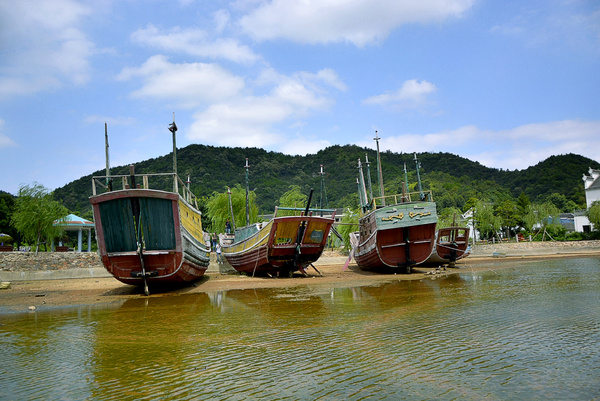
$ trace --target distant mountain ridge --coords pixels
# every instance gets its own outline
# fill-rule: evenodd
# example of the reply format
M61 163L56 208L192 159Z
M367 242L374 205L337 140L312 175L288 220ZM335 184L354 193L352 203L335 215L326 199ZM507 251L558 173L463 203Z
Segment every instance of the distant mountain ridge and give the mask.
M306 156L292 156L256 148L231 148L200 145L190 145L177 150L178 173L185 181L190 175L192 191L199 197L207 197L215 192L225 192L228 187L245 186L245 158L249 160L249 187L256 192L260 213L268 213L272 211L280 197L293 185L298 185L306 194L314 187L313 207L319 205L321 184L320 165L324 166L327 207L356 207L358 201L356 180L358 158L365 164L365 155L368 155L375 196L378 194L376 154L374 150L353 145L336 145ZM453 154L441 153L420 153L416 155L421 165L420 174L424 189L431 189L440 208L452 206L461 208L468 199L472 197L496 201L508 198L517 198L522 191L533 201L542 201L551 194L558 193L583 206L585 198L582 176L590 168L600 168L600 163L588 158L573 154L553 156L527 169L512 171L490 168ZM406 162L409 185L413 191L417 182L414 154L386 152L381 154L386 193L399 193L404 179L404 166ZM88 199L91 194L91 177L105 175L105 170L100 170L72 182L54 191L55 199L62 201L69 210L84 214L91 210ZM139 174L172 171L172 153L163 156L135 163L135 171ZM111 174L129 174L128 166L111 167Z

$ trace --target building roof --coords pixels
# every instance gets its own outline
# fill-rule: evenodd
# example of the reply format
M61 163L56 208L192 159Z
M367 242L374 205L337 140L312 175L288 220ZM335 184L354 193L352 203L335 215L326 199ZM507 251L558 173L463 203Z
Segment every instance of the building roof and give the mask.
M589 168L589 176L583 174L583 178L585 189L586 191L590 189L600 189L600 170Z
M585 189L600 189L600 177L598 177Z
M81 228L85 228L89 229L94 228L94 223L91 221L82 218L73 214L70 214L61 220L56 220L53 225L62 227L67 230L78 230Z

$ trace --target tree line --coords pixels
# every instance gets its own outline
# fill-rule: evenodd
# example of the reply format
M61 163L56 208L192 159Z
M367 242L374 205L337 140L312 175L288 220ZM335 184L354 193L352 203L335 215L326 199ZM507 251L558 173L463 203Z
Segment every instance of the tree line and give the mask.
M344 208L350 211L358 210L358 194L356 184L358 159L370 161L372 181L377 182L375 151L371 149L350 145L329 147L313 155L291 156L256 148L229 148L198 145L191 145L178 150L178 173L185 181L190 175L192 191L199 197L205 228L212 231L222 231L223 222L214 199L221 199L230 187L236 200L245 181L245 160L249 161L249 182L255 216L272 213L275 207L288 202L288 197L298 204L298 195L307 195L312 187L316 190L311 207L317 207L321 201L326 208ZM545 213L569 212L585 208L585 195L581 176L589 167L600 168L600 164L582 156L570 154L551 157L527 169L512 171L488 168L476 162L448 153L417 153L421 165L420 174L423 189L433 191L441 222L474 209L480 224L479 228L484 236L511 236L516 234L515 227L530 230L545 222L532 218ZM387 152L380 154L385 193L399 193L405 180L409 183L408 191L414 191L417 184L414 154ZM100 170L52 191L37 187L72 213L91 220L92 216L89 200L92 175L105 175L104 170ZM0 191L0 232L19 236L10 222L19 198ZM172 154L135 163L136 174L172 171ZM112 174L128 175L128 166L119 166L111 169ZM243 211L239 221L245 220L245 199ZM324 165L324 175L320 174L320 165ZM170 190L166 182L165 187L156 189ZM233 213L239 213L237 205ZM322 197L321 188L326 192Z

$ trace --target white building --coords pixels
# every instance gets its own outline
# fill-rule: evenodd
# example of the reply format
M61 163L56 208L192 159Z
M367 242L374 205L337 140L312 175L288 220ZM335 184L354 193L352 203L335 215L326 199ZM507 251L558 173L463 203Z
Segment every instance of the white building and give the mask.
M584 186L585 192L587 209L589 209L593 202L600 201L600 170L589 168L589 176L583 175ZM590 232L591 228L592 228L590 223L586 216L580 217L581 220L585 219L585 222L578 224L577 227L581 226L583 232Z
M589 209L591 205L594 201L600 200L600 170L589 168L589 176L583 175L584 186L586 199L587 209Z

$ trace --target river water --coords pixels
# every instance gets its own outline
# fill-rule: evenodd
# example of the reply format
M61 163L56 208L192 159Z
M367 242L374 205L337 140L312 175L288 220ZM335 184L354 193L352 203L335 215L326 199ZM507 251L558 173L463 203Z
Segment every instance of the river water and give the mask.
M84 306L16 314L0 314L0 400L339 400L427 400L585 400L600 399L600 257L523 262L512 267L480 272L461 267L459 274L365 287L316 289L309 287L281 289L234 290L207 294L201 293L132 299L120 304Z

